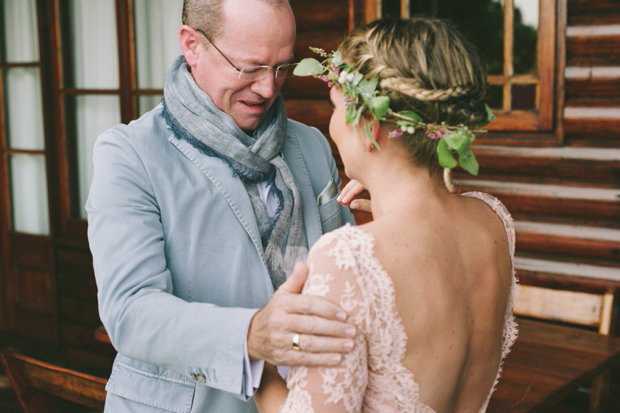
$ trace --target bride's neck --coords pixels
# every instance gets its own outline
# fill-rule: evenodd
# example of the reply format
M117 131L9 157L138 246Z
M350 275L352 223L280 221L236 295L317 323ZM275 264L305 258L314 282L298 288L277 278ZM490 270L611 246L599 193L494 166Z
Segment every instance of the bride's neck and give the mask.
M387 162L383 164L375 165L369 170L367 175L362 182L370 194L374 220L393 214L397 214L405 212L426 211L436 203L442 202L452 195L445 187L441 176L431 175L426 167L416 167L407 162Z

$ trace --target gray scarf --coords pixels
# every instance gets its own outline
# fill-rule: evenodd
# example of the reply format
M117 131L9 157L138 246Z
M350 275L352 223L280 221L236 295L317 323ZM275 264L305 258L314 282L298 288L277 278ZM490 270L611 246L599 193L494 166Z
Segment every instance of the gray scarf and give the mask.
M287 132L287 118L281 97L276 100L255 132L252 137L241 130L230 116L218 109L208 95L199 88L188 69L182 55L173 64L165 79L164 86L164 117L177 138L186 140L207 156L214 156L224 160L243 183L250 199L261 236L266 262L274 289L283 283L297 261L305 261L308 251L303 219L301 196L289 167L280 154ZM256 182L269 181L279 200L279 208L274 219L270 219L265 204L260 197Z

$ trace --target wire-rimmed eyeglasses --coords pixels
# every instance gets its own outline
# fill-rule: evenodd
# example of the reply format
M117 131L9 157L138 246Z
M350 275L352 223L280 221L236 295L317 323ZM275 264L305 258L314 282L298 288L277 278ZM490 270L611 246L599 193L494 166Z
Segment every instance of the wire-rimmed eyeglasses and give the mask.
M279 65L274 68L274 67L266 65L251 66L247 67L239 67L232 62L211 40L203 30L199 29L193 29L207 39L209 42L220 54L238 73L238 80L257 81L263 79L269 72L273 70L275 75L276 80L281 81L291 76L296 63L291 63Z

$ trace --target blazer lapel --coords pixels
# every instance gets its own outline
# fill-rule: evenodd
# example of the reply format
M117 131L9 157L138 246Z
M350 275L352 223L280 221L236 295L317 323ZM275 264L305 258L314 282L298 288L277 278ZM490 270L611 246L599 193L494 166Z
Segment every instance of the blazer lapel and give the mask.
M307 165L303 157L301 147L297 137L293 135L288 135L282 150L283 157L289 167L295 178L302 198L303 206L303 214L307 240L309 246L313 245L319 238L322 234L322 230L319 212Z
M178 139L173 135L168 140L182 153L203 172L212 183L221 193L250 237L265 264L264 252L258 229L249 197L245 188L241 181L233 175L231 169L225 162L218 158L205 155L186 141Z

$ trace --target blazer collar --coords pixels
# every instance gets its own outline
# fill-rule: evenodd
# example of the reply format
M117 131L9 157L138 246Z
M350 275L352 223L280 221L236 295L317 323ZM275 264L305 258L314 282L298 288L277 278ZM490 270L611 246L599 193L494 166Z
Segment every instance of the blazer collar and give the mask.
M183 154L202 171L223 196L248 234L264 262L264 252L250 199L241 181L233 175L229 166L219 158L206 156L186 141L177 138L172 134L168 139ZM296 181L302 198L304 223L308 245L313 245L322 234L319 212L309 173L298 138L289 134L283 146L282 155L291 170Z

